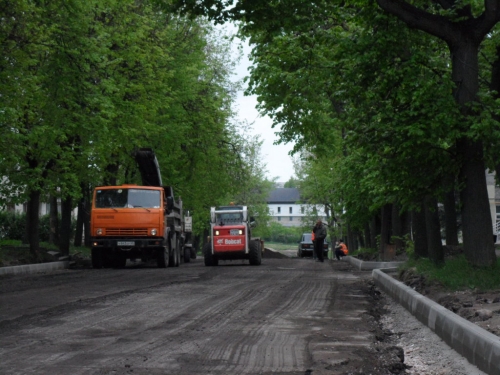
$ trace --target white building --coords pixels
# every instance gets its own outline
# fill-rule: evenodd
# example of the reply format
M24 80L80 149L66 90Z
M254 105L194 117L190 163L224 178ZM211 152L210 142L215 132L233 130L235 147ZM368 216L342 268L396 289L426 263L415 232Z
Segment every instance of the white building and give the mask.
M26 213L27 209L27 205L26 203L24 204L8 205L5 207L6 211L20 213ZM48 215L50 212L50 203L42 202L39 205L39 212L40 216ZM58 202L58 211L61 212L61 204L62 203Z
M323 219L326 219L326 215L321 205L311 205L300 202L300 194L298 189L294 188L277 188L271 192L267 200L268 205L271 217L271 221L277 222L286 227L299 227L303 224L302 220L312 214Z

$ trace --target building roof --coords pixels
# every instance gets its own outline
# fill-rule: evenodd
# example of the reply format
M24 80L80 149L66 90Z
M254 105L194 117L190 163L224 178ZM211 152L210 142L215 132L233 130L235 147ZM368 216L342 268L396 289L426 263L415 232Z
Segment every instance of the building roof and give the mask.
M279 189L272 190L267 200L267 204L272 204L289 203L294 204L300 201L300 194L298 188L277 188Z

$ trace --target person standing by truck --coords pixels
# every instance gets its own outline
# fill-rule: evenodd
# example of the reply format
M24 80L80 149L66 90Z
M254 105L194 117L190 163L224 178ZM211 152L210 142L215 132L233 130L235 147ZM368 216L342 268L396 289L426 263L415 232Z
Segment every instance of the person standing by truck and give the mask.
M323 247L325 239L327 235L327 233L326 226L322 223L321 219L318 219L315 226L314 226L312 231L314 234L314 251L316 255L316 261L319 262L324 262L324 258Z

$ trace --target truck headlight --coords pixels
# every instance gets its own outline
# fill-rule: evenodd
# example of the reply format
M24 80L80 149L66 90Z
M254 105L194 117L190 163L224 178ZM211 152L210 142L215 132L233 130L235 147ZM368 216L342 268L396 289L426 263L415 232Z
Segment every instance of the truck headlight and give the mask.
M216 237L217 236L220 234L218 230L216 230L215 233Z
M103 230L100 228L99 227L96 231L96 235L98 235L99 236L103 234Z
M151 231L151 235L154 236L158 235L157 234L157 229L152 229Z

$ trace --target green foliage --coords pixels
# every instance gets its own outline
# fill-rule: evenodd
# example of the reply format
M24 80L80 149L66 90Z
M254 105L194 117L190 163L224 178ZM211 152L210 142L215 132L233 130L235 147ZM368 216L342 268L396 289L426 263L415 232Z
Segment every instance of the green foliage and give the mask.
M286 183L285 181L284 188L298 188L300 184L300 181L297 179L293 177L291 177Z
M278 223L274 222L270 222L268 226L268 230L263 237L265 242L279 243L286 244L296 244L300 240L303 230L299 227L286 227Z
M370 260L378 258L379 254L379 250L378 249L370 248L358 248L358 249L354 251L349 253L350 256L359 257L357 258L363 259Z
M407 256L408 254L408 259L411 259L415 257L415 242L414 242L409 239L409 235L408 235L404 237L404 241L405 247L404 249L406 253Z
M26 226L26 213L17 213L5 211L0 211L0 240L5 241L22 241L25 236ZM42 242L48 242L50 234L50 215L44 215L40 217L39 236L39 240ZM70 239L74 236L76 221L72 219ZM59 223L62 221L59 217Z
M0 241L0 247L3 246L19 246L21 245L21 241L20 240L2 239Z
M48 243L49 242L50 234L50 215L42 215L44 216L40 216L39 231L39 240L42 242ZM70 239L72 240L74 237L76 226L76 220L72 217L70 228ZM59 214L59 218L58 222L60 226L61 224L61 218Z
M497 259L495 267L479 268L473 266L466 260L464 254L452 259L446 260L445 265L441 267L436 266L431 260L422 258L417 260L411 260L405 265L405 269L415 267L418 273L422 274L431 280L437 281L452 290L471 289L485 290L500 289L500 274L498 270L500 266L500 259Z
M22 241L25 236L26 229L26 215L18 213L6 211L0 211L0 240Z
M474 194L467 191L484 189L483 182L473 175L483 173L486 162L490 168L499 168L500 149L498 100L500 91L498 75L498 33L500 15L496 9L478 1L455 0L446 3L423 1L357 1L337 2L314 0L304 4L294 0L286 2L202 0L173 0L173 8L182 12L205 16L217 22L242 21L240 31L255 46L248 92L258 96L260 113L271 116L274 126L281 127L280 142L295 142L294 152L305 151L319 158L326 157L332 166L331 172L336 183L329 194L330 202L339 202L342 219L353 229L358 229L385 204L396 202L407 210L415 208L425 195L442 196L443 191L450 191L461 170L465 201ZM482 206L466 203L463 213L464 243L469 260L482 264L476 255L493 260L491 243L487 239L488 225L481 225L481 233L474 226L478 221L489 222L486 193L480 197ZM331 152L340 133L343 157ZM309 187L313 186L318 173L310 164ZM470 155L477 145L481 148L477 158ZM475 251L479 243L484 252ZM475 63L480 54L479 68ZM472 22L476 27L467 29Z
M292 244L283 243L279 242L265 242L265 247L270 248L277 251L292 250L296 250L297 246L297 244L296 243Z
M54 1L48 4L23 0L15 2L0 0L0 7L6 11L0 27L0 43L4 57L0 63L0 91L3 95L0 123L2 134L0 141L0 175L6 178L0 186L0 203L24 203L31 191L43 191L60 198L68 197L79 198L83 189L91 191L94 186L106 184L140 183L140 177L133 156L134 150L140 147L152 147L159 160L164 185L173 185L175 194L182 197L185 209L192 212L195 233L200 234L207 225L210 206L217 206L234 197L250 206L265 227L267 218L264 205L267 185L258 153L260 142L244 137L245 126L234 123L232 104L239 86L231 81L234 65L229 38L216 32L208 22L181 17L158 9L156 2L97 0ZM41 239L47 237L47 223L42 219Z

